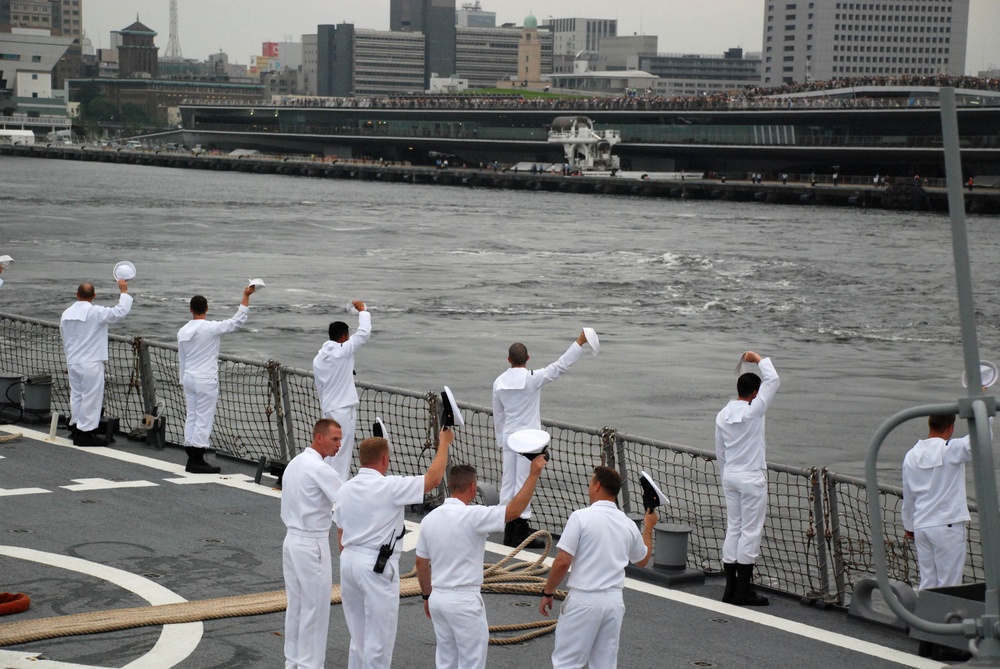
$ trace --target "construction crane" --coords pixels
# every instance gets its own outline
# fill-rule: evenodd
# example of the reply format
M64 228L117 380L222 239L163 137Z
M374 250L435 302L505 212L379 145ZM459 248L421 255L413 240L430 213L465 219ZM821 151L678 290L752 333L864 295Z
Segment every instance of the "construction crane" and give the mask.
M170 0L170 10L169 39L165 54L165 58L175 60L182 60L183 56L178 31L178 0Z

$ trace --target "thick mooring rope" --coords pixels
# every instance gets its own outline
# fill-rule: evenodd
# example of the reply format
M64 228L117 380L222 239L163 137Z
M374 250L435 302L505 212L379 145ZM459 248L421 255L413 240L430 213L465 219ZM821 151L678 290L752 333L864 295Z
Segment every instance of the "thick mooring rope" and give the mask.
M23 433L16 433L0 436L0 443L5 443L10 442L23 437Z
M284 590L270 592L172 604L119 609L0 624L0 647L70 636L110 632L141 627L196 622L216 619L259 615L285 611L287 604ZM541 594L549 567L543 562L551 550L552 538L547 531L537 531L498 563L484 565L484 579L483 592L506 594ZM490 644L501 645L520 643L554 631L555 619L521 624L490 627ZM519 562L505 566L536 536L547 542L541 556L531 563ZM411 597L420 594L420 587L414 572L401 576L400 597ZM331 604L341 604L340 584L333 584L331 592ZM492 637L494 633L514 632L532 630L514 637ZM557 591L556 597L563 600L566 591Z

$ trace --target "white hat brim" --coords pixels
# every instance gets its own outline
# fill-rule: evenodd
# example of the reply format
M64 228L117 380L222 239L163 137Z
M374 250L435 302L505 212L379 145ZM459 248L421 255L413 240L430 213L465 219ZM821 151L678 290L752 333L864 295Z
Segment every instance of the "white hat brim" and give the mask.
M656 483L647 472L641 470L640 475L652 488L658 497L661 505L669 505L669 500L665 494L660 489Z
M538 429L523 429L515 432L508 437L507 444L512 450L520 454L534 454L541 453L551 440L551 436L546 431Z
M599 338L594 328L584 327L583 330L585 337L592 350L593 355L597 356L600 352L600 343Z
M988 387L994 385L1000 377L1000 370L997 365L989 361L980 360L980 370L982 385ZM968 380L967 373L963 371L961 380L963 387L968 387Z
M452 392L448 386L444 386L444 391L448 401L449 401L454 419L454 424L457 428L465 425L463 416L455 398Z
M116 264L113 271L113 278L116 280L132 280L136 275L136 269L133 263L126 261L121 261Z

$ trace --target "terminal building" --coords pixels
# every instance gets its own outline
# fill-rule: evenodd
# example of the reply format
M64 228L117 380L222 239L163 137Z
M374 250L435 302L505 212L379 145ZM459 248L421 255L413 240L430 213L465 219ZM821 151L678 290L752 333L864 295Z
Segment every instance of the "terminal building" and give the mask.
M836 0L785 1L767 0L766 5L763 38L762 84L767 86L844 78L943 74L960 76L964 75L970 0L926 0L902 2L847 2Z
M709 95L742 89L748 86L755 86L759 83L761 74L761 54L745 54L741 48L732 48L720 55L674 54L662 54L639 57L639 69L657 77L654 83L654 92L669 97L689 97L701 95Z

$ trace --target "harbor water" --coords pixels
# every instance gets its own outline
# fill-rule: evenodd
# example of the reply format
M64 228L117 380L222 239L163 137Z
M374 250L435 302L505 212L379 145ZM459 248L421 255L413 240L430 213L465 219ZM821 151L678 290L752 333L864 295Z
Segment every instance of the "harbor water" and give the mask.
M71 301L79 281L94 281L100 304L113 303L117 289L110 273L116 261L131 260L139 272L129 289L136 299L131 315L111 331L171 342L188 317L188 300L197 292L209 298L211 319L231 316L248 279L262 277L268 286L253 298L247 329L223 339L223 352L308 368L331 320L357 321L345 310L350 299L364 299L373 311L373 338L357 357L358 379L422 391L448 384L460 400L489 406L492 381L505 368L507 346L524 341L537 368L555 360L586 325L601 333L602 355L585 359L543 393L543 416L576 424L598 426L705 449L714 449L714 416L735 391L735 366L744 349L772 357L783 383L768 419L768 459L860 476L870 435L892 413L912 405L950 401L962 396L962 365L949 219L941 214L469 189L0 157L0 252L14 257L0 292L0 311L54 321ZM995 217L972 217L969 229L982 358L1000 361L1000 297L996 288L1000 243ZM926 434L926 426L913 421L893 434L882 458L885 482L896 483L904 450Z

